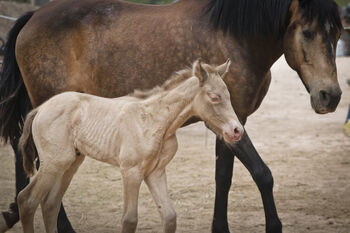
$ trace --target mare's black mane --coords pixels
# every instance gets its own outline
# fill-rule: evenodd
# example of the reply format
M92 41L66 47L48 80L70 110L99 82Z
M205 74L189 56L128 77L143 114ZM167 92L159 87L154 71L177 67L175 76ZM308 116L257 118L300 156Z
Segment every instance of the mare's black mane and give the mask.
M234 36L239 37L259 36L270 35L277 35L282 36L286 29L289 17L289 9L290 5L293 0L209 0L206 11L210 17L210 21L215 28L223 30L225 33L228 32ZM342 28L337 4L332 0L299 0L300 2L299 6L303 13L304 18L309 22L312 22L316 18L319 24L324 26L326 22L338 29Z

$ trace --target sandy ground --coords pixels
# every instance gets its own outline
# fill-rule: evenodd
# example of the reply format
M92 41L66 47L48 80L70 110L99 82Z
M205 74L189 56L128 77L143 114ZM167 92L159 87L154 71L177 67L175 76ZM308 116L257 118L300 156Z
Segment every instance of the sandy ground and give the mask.
M259 153L271 169L275 179L274 191L277 208L284 227L284 232L350 233L350 139L343 135L342 128L350 101L350 89L345 82L350 75L350 58L337 59L340 82L343 92L343 97L335 114L316 115L310 107L309 96L295 72L291 70L282 58L273 66L273 78L269 92L261 107L248 121L246 128ZM178 214L178 232L210 232L213 210L215 188L214 179L215 160L214 151L215 136L210 132L205 146L205 128L201 123L178 130L179 151L167 169L170 195ZM122 187L121 176L117 168L88 159L85 160L64 198L64 202L69 216L77 232L120 232L120 225L122 210ZM235 163L233 183L229 198L229 224L232 232L264 232L265 226L264 214L260 195L250 175L237 159ZM0 209L4 210L14 198L14 168L13 155L8 146L0 149ZM138 232L161 232L160 218L146 186L142 185L139 201L139 217ZM44 232L39 210L36 217L37 232ZM21 232L21 227L18 223L10 232Z

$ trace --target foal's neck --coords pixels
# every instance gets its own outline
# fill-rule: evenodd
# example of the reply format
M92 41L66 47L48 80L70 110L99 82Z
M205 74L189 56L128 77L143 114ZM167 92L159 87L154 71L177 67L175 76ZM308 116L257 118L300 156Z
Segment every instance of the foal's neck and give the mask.
M181 127L189 118L193 116L193 111L192 106L193 100L199 89L199 81L197 77L191 77L174 88L170 90L164 91L160 93L153 99L152 98L149 100L155 111L159 114L158 118L161 119L159 123L164 127L165 133L165 139L173 135L177 129Z

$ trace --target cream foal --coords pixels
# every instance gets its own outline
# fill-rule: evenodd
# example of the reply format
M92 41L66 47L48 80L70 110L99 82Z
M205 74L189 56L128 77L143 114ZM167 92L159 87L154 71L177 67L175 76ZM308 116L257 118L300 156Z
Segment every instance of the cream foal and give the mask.
M229 68L230 60L220 66L215 67L205 64L201 64L199 60L194 63L192 69L180 71L162 86L146 92L135 92L133 96L128 96L112 99L98 97L86 94L71 92L64 93L53 97L39 107L30 112L25 122L23 135L20 139L20 147L23 154L25 171L29 174L33 174L35 155L33 141L40 157L40 168L31 182L18 196L19 213L24 233L30 233L34 232L33 220L36 209L41 203L46 232L51 233L57 232L57 220L60 204L64 194L69 185L72 178L86 156L120 167L124 188L124 209L122 223L122 232L136 232L138 215L137 211L139 188L144 179L159 210L162 220L164 232L176 232L176 214L168 195L165 167L173 157L177 150L176 130L184 124L190 117L199 116L218 135L223 137L229 143L239 140L243 132L243 128L238 121L230 101L230 95L222 78Z

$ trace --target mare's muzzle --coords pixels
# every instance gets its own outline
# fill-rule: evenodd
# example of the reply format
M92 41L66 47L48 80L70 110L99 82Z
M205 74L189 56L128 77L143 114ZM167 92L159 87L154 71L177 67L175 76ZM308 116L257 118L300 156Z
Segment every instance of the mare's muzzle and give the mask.
M338 105L341 98L342 92L339 86L337 87L331 88L327 90L321 90L317 92L311 92L311 104L316 113L323 114L335 111Z

